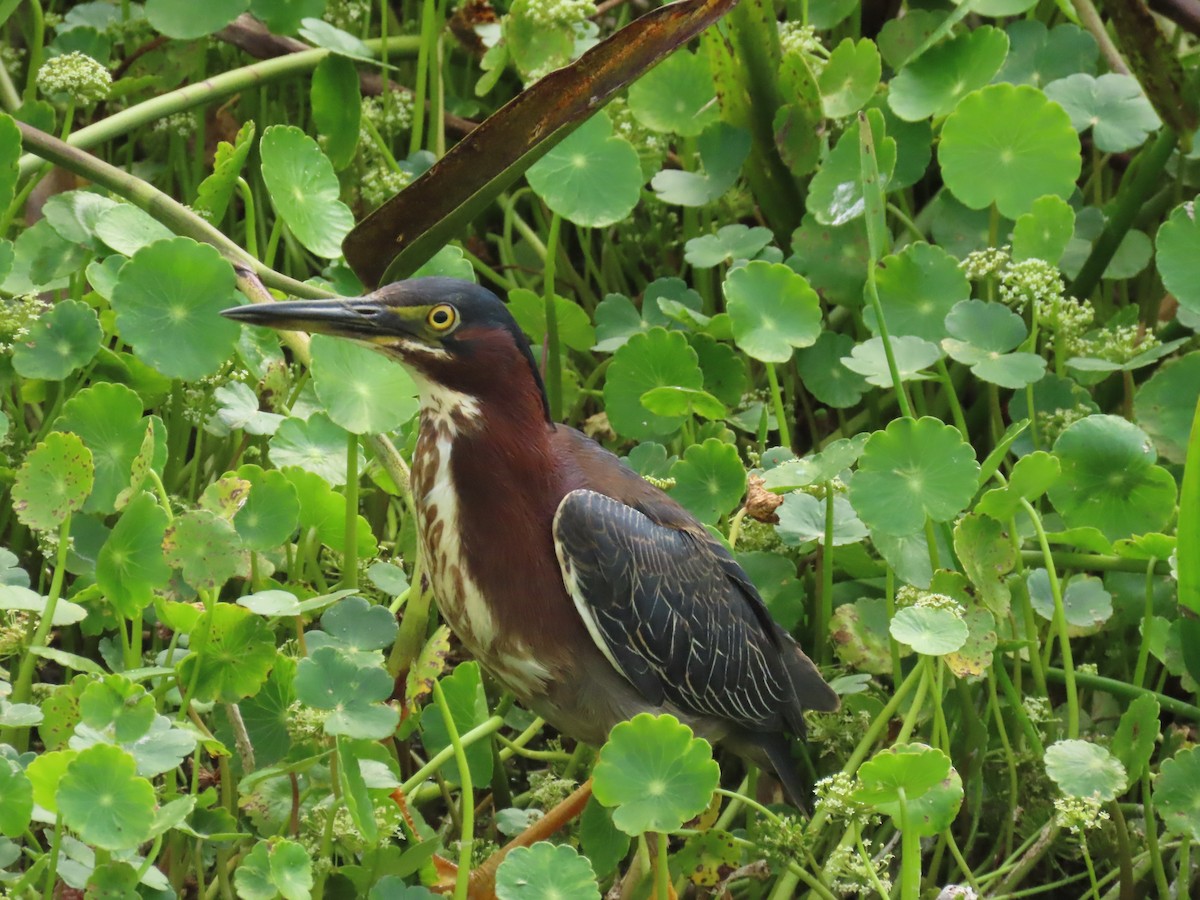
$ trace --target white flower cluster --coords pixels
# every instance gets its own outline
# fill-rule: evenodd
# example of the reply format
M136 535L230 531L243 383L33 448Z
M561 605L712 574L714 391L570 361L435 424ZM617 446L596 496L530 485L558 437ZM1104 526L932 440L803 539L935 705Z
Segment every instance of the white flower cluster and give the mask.
M28 336L30 327L50 308L50 303L41 299L37 294L26 294L7 300L0 300L0 353L10 352L16 344L24 341Z
M109 95L112 83L112 76L108 69L96 59L77 51L49 59L39 69L36 80L39 90L46 95L67 94L73 103L86 105L104 99Z
M1137 323L1127 325L1109 326L1096 332L1070 339L1067 344L1068 351L1073 355L1101 359L1115 363L1122 364L1159 345L1160 341L1153 333L1143 330Z
M1062 297L1065 290L1063 281L1057 268L1043 260L1034 258L1010 263L1004 267L1001 274L1000 299L1020 312L1031 302L1040 306Z
M1102 822L1110 818L1108 813L1102 809L1100 800L1095 797L1060 797L1053 800L1056 813L1055 820L1057 825L1068 830L1077 835L1101 826Z
M863 812L863 806L854 799L855 781L849 774L840 771L820 779L814 785L814 810L820 810L832 817L840 819L852 819L860 817Z
M662 155L668 148L668 142L663 136L651 131L641 124L633 115L624 99L618 97L605 109L612 121L614 134L627 140L637 149L640 155Z
M411 129L413 118L414 103L412 94L404 90L394 90L389 97L365 97L362 102L362 119L375 126L379 133L386 138L392 138ZM360 141L370 145L371 139L368 131L364 126L360 126Z
M1052 411L1038 411L1036 418L1039 437L1042 444L1047 446L1051 445L1063 431L1075 422L1092 414L1091 410L1082 406L1068 408L1058 408Z
M873 860L865 860L853 845L846 843L836 848L826 861L825 866L826 872L833 874L832 886L835 892L851 895L861 895L865 897L873 897L877 894L869 866L874 866L875 876L890 896L892 883L888 873L894 854L886 853ZM868 853L872 852L872 842L864 836L863 841Z
M530 0L525 11L530 21L539 26L571 26L585 21L596 13L596 4L591 0Z
M799 490L820 500L826 499L827 486L832 490L834 494L843 494L848 491L848 487L845 483L839 476L836 476L828 482L818 482L801 487Z
M895 602L897 609L911 607L949 610L961 619L965 614L965 610L962 604L949 595L920 589L910 585L904 585L897 590Z
M966 258L959 263L959 267L963 270L969 280L977 281L998 273L1009 261L1010 255L1008 246L996 248L987 248L969 253Z
M191 112L181 112L166 116L154 123L152 130L157 133L169 135L173 134L182 139L186 139L192 136L197 128L197 119L195 114Z
M814 62L821 62L822 58L827 56L827 52L821 42L814 27L803 25L797 22L780 22L779 27L779 34L781 49L784 56L793 55L805 57L810 64Z
M371 8L371 0L330 0L323 17L327 21L339 28L347 30L360 24L368 18Z
M389 166L381 164L367 170L363 175L360 182L360 192L364 205L373 210L399 192L411 182L411 177L405 171L393 169Z

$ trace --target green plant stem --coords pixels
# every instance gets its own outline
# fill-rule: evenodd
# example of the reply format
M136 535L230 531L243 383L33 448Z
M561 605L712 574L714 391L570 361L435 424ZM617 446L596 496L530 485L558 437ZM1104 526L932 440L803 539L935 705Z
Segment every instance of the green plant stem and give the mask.
M474 836L474 805L472 781L466 753L450 708L439 680L433 680L433 698L439 709L459 771L461 806L461 830L458 867L454 895L455 900L467 900L471 865L471 858Z
M562 417L562 354L558 325L555 286L556 263L561 226L561 217L558 212L553 212L547 238L543 288L544 302L546 356L545 369L545 383L552 419L559 421Z
M834 502L835 494L832 482L828 480L825 484L825 506L824 539L821 546L821 593L815 632L815 640L820 651L819 656L822 663L829 663L830 643L826 638L833 612L834 529Z
M936 364L939 379L942 383L955 425L965 441L970 442L969 432L961 405L944 359L939 359Z
M438 752L405 782L400 789L405 794L410 794L451 758L455 758L456 750L453 745L449 745ZM461 736L459 743L462 748L466 748L490 736L504 726L503 716L494 715Z
M74 149L85 150L119 138L138 128L176 113L182 112L275 82L312 71L332 51L322 48L315 48L272 58L213 76L127 108L71 134L69 142ZM416 53L421 39L414 36L391 36L388 51L409 58ZM22 178L32 174L40 163L35 151L20 158L19 171ZM368 40L366 45L373 48L379 45L379 40Z
M910 826L908 805L904 788L898 787L899 800L901 843L901 873L900 894L901 900L918 900L920 891L921 871L921 851L919 834Z
M1178 603L1200 616L1200 398L1197 398L1192 420L1186 455L1179 500L1179 519L1177 531Z
M861 822L855 821L853 826L855 844L865 868L869 882L879 894L880 898L886 898L890 896L889 892L880 881L874 862L866 848L862 838Z
M32 683L37 657L34 650L45 645L52 626L57 604L61 596L70 544L70 535L72 516L69 510L58 530L58 542L54 571L45 605L38 619L38 623L21 659L11 696L11 702L15 704L28 702L31 695ZM0 743L10 743L20 752L24 752L28 745L29 729L10 726L0 731Z
M142 209L174 232L214 246L236 266L240 265L252 272L264 283L299 297L315 298L328 296L328 292L289 278L260 263L203 218L150 184L22 122L17 122L24 146L38 156L76 174L80 175L122 197Z
M776 416L781 446L793 449L791 432L776 369L773 363L764 363L773 407Z
M1112 206L1112 212L1102 232L1069 289L1069 294L1086 299L1091 295L1120 244L1131 227L1135 217L1145 201L1160 185L1165 166L1177 144L1177 135L1170 127L1164 126L1151 144L1140 152L1122 182Z
M1075 672L1074 677L1078 684L1090 690L1100 690L1126 700L1131 700L1144 695L1153 696L1164 710L1200 723L1200 707L1188 703L1164 694L1114 679L1084 672ZM1066 670L1048 666L1045 671L1049 680L1062 683L1066 681Z
M1032 521L1042 550L1043 562L1046 568L1055 609L1052 626L1057 632L1065 675L1068 715L1067 736L1072 739L1078 738L1080 716L1079 701L1075 678L1075 674L1061 587L1057 574L1055 563L1040 516L1034 507L1024 498L1020 498L1020 504Z
M668 855L668 847L669 841L667 833L656 833L656 846L657 854L655 872L656 898L668 898L670 894L670 875Z
M246 251L254 258L259 258L256 208L253 192L245 179L239 176L236 182L236 186L243 203Z
M57 868L62 836L62 816L61 811L56 814L54 829L50 848L48 852L49 856L45 887L43 891L43 900L54 900L57 877Z
M342 574L340 587L348 589L358 588L358 509L359 505L358 436L352 433L348 435L345 498L345 517Z
M1147 827L1146 832L1147 849L1150 859L1151 869L1159 897L1170 897L1170 889L1164 866L1158 838L1158 831L1156 827ZM1148 768L1142 772L1141 781L1144 821L1148 823L1153 823L1157 821L1155 816L1150 774Z

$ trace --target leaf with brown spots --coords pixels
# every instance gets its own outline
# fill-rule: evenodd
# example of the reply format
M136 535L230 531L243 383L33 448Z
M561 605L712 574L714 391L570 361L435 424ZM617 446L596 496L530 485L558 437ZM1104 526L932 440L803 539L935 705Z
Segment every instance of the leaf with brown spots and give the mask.
M404 717L412 715L418 711L424 700L432 691L433 683L444 672L450 648L450 629L445 625L440 625L426 643L406 676Z
M199 501L201 508L209 510L224 520L232 522L235 515L240 511L247 501L252 483L229 472L205 489Z
M92 490L94 477L92 454L76 434L65 432L50 432L26 457L16 476L12 490L13 508L19 520L29 528L44 532L55 531L71 513L80 509Z
M186 582L198 590L214 590L231 577L245 572L248 567L248 557L232 524L208 510L193 510L178 516L167 530L162 544L167 563L181 571Z

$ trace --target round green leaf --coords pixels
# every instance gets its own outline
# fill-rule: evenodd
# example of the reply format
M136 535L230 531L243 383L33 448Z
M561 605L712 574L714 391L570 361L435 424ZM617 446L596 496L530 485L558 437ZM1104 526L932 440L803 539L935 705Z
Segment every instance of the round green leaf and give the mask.
M890 625L890 633L896 640L909 646L922 655L939 656L958 651L966 642L970 630L961 616L948 609L919 607L902 608L896 613Z
M257 843L235 869L234 880L238 896L244 900L274 900L281 896L287 900L309 900L313 884L312 861L303 845L286 839L272 838Z
M1157 811L1171 832L1192 840L1200 840L1200 747L1192 747L1163 762L1153 792Z
M172 574L163 554L163 541L168 523L167 514L149 493L140 492L127 506L102 547L96 563L96 581L108 601L121 616L131 619L153 601L153 591L165 585Z
M1033 258L1041 259L1055 265L1062 256L1074 233L1075 213L1066 201L1055 195L1047 195L1036 200L1028 213L1021 215L1015 222L1012 235L1012 258L1018 261Z
M1075 422L1057 438L1053 450L1062 465L1062 475L1049 489L1049 498L1069 527L1091 526L1099 529L1109 540L1160 530L1173 516L1176 497L1176 483L1168 471L1155 465L1156 455L1149 437L1140 428L1117 416L1093 415Z
M339 198L340 186L332 164L315 141L296 126L273 125L265 130L260 142L262 176L276 210L298 241L317 256L335 258L341 256L341 243L354 225L353 213Z
M1061 740L1046 748L1045 761L1047 773L1065 795L1084 798L1095 798L1103 802L1115 799L1127 786L1126 768L1106 749L1087 740Z
M95 312L87 305L79 301L68 299L58 302L32 325L26 338L14 344L12 357L14 370L22 377L59 381L91 361L99 349L103 333Z
M868 253L865 223L861 216L849 220L839 226L823 225L811 212L805 214L800 226L792 235L791 249L794 255L787 260L787 264L806 277L814 289L829 303L857 307L862 305Z
M711 268L720 264L740 259L751 259L770 243L773 237L769 229L758 226L752 228L741 224L724 225L714 234L709 234L687 240L685 247L685 260L695 268Z
M859 784L854 794L858 801L876 808L883 804L896 804L902 802L911 803L944 781L951 773L951 760L942 751L922 744L899 744L877 753L860 767L858 774Z
M397 711L383 703L391 694L394 687L393 680L382 666L358 666L334 646L327 645L316 649L299 663L294 682L297 700L309 706L330 711L324 725L326 733L364 739L381 740L391 736L399 722Z
M40 617L44 614L47 604L47 598L30 589L17 585L6 584L0 586L0 610L16 610L33 613ZM55 606L52 625L60 627L77 623L86 618L87 612L85 608L60 597Z
M1100 49L1091 34L1075 24L1065 23L1050 29L1036 19L1021 19L1009 23L1005 28L1011 43L1008 59L995 80L1040 87L1077 72L1095 73Z
M519 847L510 852L496 872L496 896L501 900L592 900L599 900L600 893L590 861L568 845L557 845L542 841L527 847Z
M274 634L262 619L245 608L230 603L219 603L198 618L191 632L190 652L178 665L179 676L183 685L195 683L193 699L233 703L256 694L266 679L276 657Z
M279 427L269 444L269 458L277 467L297 466L318 475L332 486L339 486L345 483L346 476L348 445L347 432L336 424L324 413L313 413L308 419L288 418ZM362 459L359 449L360 457L360 472Z
M104 248L95 240L95 228L101 214L118 205L117 201L101 194L83 190L63 192L50 197L43 207L43 214L62 238L73 243L85 245L94 252L100 253Z
M1165 459L1181 464L1185 461L1192 420L1195 413L1196 385L1200 385L1200 352L1194 352L1184 356L1166 361L1138 390L1134 400L1134 409L1137 422L1153 439L1158 450Z
M1067 580L1062 596L1065 618L1072 636L1092 634L1098 631L1100 626L1112 616L1113 610L1112 595L1105 589L1102 579L1080 573ZM1028 571L1027 584L1031 606L1045 620L1054 620L1054 602L1047 571L1041 567Z
M526 174L531 187L553 212L578 225L600 227L611 225L626 218L638 203L644 178L636 150L627 140L612 133L612 125L606 114L598 112L527 170Z
M854 341L850 336L835 331L823 331L812 346L798 350L795 357L795 365L805 387L818 401L832 407L843 409L857 404L868 387L864 376L845 367L840 360L852 352Z
M862 38L856 43L852 38L845 38L832 51L818 79L825 115L831 118L840 118L851 115L863 107L876 91L881 75L881 62L879 52L874 42L867 38Z
M289 35L295 33L305 18L319 18L326 10L327 0L250 0L250 9L253 15L264 22L274 35Z
M228 358L240 333L238 324L219 315L235 298L235 279L232 267L213 247L181 237L152 243L137 252L121 269L111 298L121 336L133 346L138 357L165 376L195 381L214 373Z
M1111 744L1112 753L1120 760L1126 771L1131 783L1137 781L1146 770L1155 749L1160 730L1160 706L1154 695L1142 694L1134 699L1122 714Z
M922 372L943 357L943 351L935 344L918 337L905 335L889 339L901 381L924 380L930 377ZM868 383L881 387L893 387L893 381L887 360L882 338L877 337L852 347L850 356L841 358L841 363L849 370L863 376Z
M237 470L237 475L251 484L245 503L234 516L233 524L244 546L251 550L265 551L280 546L289 538L298 526L300 509L298 493L294 485L278 470L265 470L255 465L244 465Z
M180 570L185 580L197 590L213 590L223 585L225 581L245 570L247 561L245 552L234 528L228 521L205 509L188 511L176 517L165 532L162 545L166 563Z
M80 752L68 765L57 789L56 800L65 825L77 833L88 844L107 850L132 850L148 839L155 808L155 791L149 780L136 775L136 765L132 756L116 746L97 744Z
M812 495L801 492L795 492L788 495L777 511L778 520L777 532L785 544L796 545L811 541L825 544L826 505L824 501ZM847 500L842 495L834 495L832 546L841 546L862 541L867 535L867 530Z
M877 431L868 439L859 462L859 469L850 484L849 499L863 521L872 529L889 534L901 535L921 531L927 518L937 521L946 521L958 515L969 503L976 490L979 468L970 445L966 444L956 429L930 417L918 419L896 419L883 431Z
M707 741L694 737L691 730L672 716L643 713L614 727L593 771L593 788L597 801L614 808L613 823L625 833L635 836L650 831L671 833L706 809L719 782L720 772Z
M642 404L654 414L667 417L696 415L710 419L721 419L727 414L727 408L715 397L706 391L674 386L665 386L648 390L641 398Z
M131 474L146 437L148 422L142 415L143 401L134 391L122 384L98 383L77 393L64 404L62 415L55 423L55 428L76 433L91 451L95 470L95 486L84 507L85 512L109 513L114 511L118 494L130 484Z
M1122 152L1141 146L1150 132L1157 130L1162 124L1136 79L1128 74L1107 73L1097 78L1081 71L1046 85L1045 94L1066 110L1075 129L1081 133L1092 127L1095 146L1105 152Z
M416 387L406 369L367 347L348 341L323 335L314 335L312 339L312 377L317 395L332 421L353 434L376 434L393 430L409 420L417 411Z
M1066 198L1072 193L1081 169L1080 142L1065 111L1034 87L996 84L968 94L944 123L938 155L945 183L956 198L971 209L981 209L995 203L1001 214L1011 219L1028 212L1037 198L1050 194Z
M683 416L660 416L650 412L641 402L641 396L657 387L677 386L699 390L703 388L703 374L699 368L697 355L682 333L657 327L645 333L634 334L616 351L606 374L604 400L610 423L619 435L640 440L652 440L673 434L684 420Z
M923 837L932 837L950 827L961 806L964 797L961 779L956 770L951 767L947 776L915 799L911 798L906 789L908 827ZM888 750L900 756L922 756L931 749L926 745L918 743L896 745ZM891 817L897 827L902 820L899 800L892 802L883 801L873 804L878 811Z
M820 333L821 315L819 298L805 278L783 264L754 261L729 272L724 283L727 310L732 319L734 339L739 348L752 357L764 362L781 363L789 361L795 348L813 345Z
M714 524L736 507L745 492L746 474L736 447L716 438L710 438L703 443L689 446L681 459L675 462L669 473L676 482L670 494L704 523Z
M945 318L945 329L957 340L951 343L977 351L975 355L967 354L968 358L960 360L969 364L979 361L978 357L985 357L992 353L1004 353L1018 345L1027 336L1027 329L1022 318L1000 303L969 299L955 304Z
M101 212L95 226L95 233L107 246L125 256L133 256L137 251L159 240L168 240L176 236L171 230L141 209L128 203L120 203Z
M208 0L198 3L193 0L147 0L145 8L146 17L155 29L168 37L184 40L189 40L210 35L223 28L248 9L250 0Z
M1178 300L1181 306L1200 317L1200 253L1195 252L1200 243L1200 225L1197 221L1194 201L1188 201L1173 210L1169 218L1160 228L1156 236L1157 264L1164 285Z
M397 635L398 627L395 617L386 606L372 605L362 597L352 596L340 601L323 614L321 621L322 629L344 646L358 650L381 650L391 645Z
M1002 304L971 299L957 303L945 319L946 328L953 337L944 339L941 344L953 359L971 367L973 374L987 382L1014 389L1023 387L1041 379L1046 369L1046 360L1037 354L1024 352L1007 352L1023 341L1028 333L1023 319Z
M880 261L876 277L879 300L890 336L914 335L928 341L937 342L947 336L946 316L957 303L970 297L971 289L969 282L953 257L938 246L917 242L907 246L900 253L886 257ZM864 322L877 335L880 331L872 306L864 309Z
M1008 52L1009 40L1002 30L989 26L981 26L932 47L900 71L890 84L888 98L889 106L901 119L912 121L948 115L965 95L986 85L1001 67Z
M681 49L659 63L630 86L628 93L629 108L635 118L652 131L663 133L673 133L683 137L696 137L719 118L719 109L716 103L713 81L706 58Z
M80 510L93 488L94 474L92 454L76 434L55 431L51 433L28 454L17 473L12 489L12 506L19 521L31 528L41 531L55 531L72 512Z
M13 838L19 838L30 824L33 806L33 789L29 778L16 762L8 758L0 757L0 834Z

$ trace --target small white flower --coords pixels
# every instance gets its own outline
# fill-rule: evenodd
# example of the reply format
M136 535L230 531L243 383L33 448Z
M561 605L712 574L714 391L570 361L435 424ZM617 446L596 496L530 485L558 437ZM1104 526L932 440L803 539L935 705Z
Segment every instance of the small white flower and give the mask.
M108 69L98 61L78 51L48 59L39 69L36 80L39 90L46 95L67 94L74 103L87 105L106 98L111 90L112 76Z

